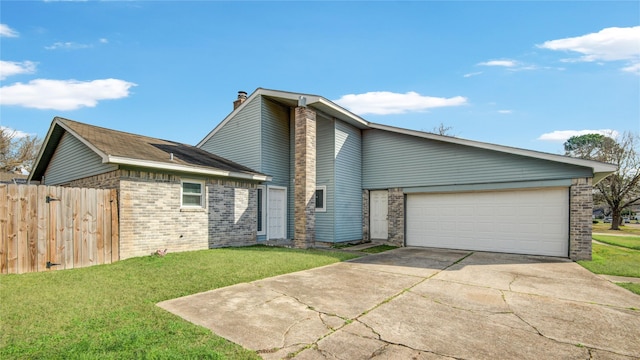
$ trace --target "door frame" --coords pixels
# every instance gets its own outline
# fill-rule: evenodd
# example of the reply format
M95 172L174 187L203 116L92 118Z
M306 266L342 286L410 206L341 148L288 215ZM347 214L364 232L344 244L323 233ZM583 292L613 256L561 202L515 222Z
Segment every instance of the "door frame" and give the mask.
M266 239L269 240L271 239L270 228L271 224L269 211L270 207L271 195L270 190L282 190L284 193L283 219L284 238L287 238L288 229L287 225L288 221L287 216L288 205L287 188L282 186L268 185L266 188L266 206L265 210L266 214ZM281 239L280 237L276 239Z

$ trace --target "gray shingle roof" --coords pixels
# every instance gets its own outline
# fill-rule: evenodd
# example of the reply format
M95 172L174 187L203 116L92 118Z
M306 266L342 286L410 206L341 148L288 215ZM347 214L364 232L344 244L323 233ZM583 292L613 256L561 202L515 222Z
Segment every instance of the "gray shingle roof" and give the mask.
M193 146L172 141L160 139L99 127L59 117L55 117L53 122L34 172L33 180L41 177L63 133L68 132L75 136L108 162L118 163L124 159L129 163L138 161L152 168L160 168L181 166L185 169L202 170L219 170L245 176L266 176L254 170Z

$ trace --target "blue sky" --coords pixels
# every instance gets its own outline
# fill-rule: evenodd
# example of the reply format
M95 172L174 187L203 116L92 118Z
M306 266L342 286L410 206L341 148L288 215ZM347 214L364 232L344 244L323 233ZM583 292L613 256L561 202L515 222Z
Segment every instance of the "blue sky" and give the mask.
M374 122L430 132L441 124L453 128L449 133L463 138L561 154L563 141L571 135L595 131L640 133L640 1L544 1L358 2L134 1L4 1L0 2L0 125L16 131L16 135L29 134L44 138L54 115L101 126L195 145L229 113L238 90L253 92L257 87L321 95Z

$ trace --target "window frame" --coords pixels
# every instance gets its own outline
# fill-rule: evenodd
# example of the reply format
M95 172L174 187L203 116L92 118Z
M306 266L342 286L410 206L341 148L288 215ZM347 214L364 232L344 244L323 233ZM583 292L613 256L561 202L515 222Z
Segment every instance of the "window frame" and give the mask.
M183 209L203 209L205 206L206 200L205 202L206 188L205 181L201 180L191 179L181 179L180 196L180 207ZM187 196L194 196L199 195L200 201L200 205L184 204L184 183L191 184L196 184L200 185L200 194L191 193L187 193Z
M267 196L266 198L267 187L264 185L258 185L256 191L257 197L256 204L257 208L256 215L256 225L257 235L266 235L267 231L266 230L267 226L266 221L266 205ZM261 216L261 221L262 229L258 229L258 216Z
M315 208L315 212L326 212L326 207L327 189L326 185L319 185L321 186L316 186L316 189L314 195L314 199L317 198L317 194L318 190L322 190L322 207L318 207L316 202Z

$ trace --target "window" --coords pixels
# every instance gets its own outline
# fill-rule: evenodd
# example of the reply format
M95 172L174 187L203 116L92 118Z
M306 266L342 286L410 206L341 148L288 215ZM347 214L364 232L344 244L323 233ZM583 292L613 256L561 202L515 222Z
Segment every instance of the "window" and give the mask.
M194 208L195 207L204 207L204 182L202 181L184 180L186 181L182 181L182 201L181 206Z
M266 235L265 221L265 217L266 195L265 186L259 185L257 188L257 235Z
M316 187L315 198L315 208L317 212L325 212L326 210L326 186L318 186Z

